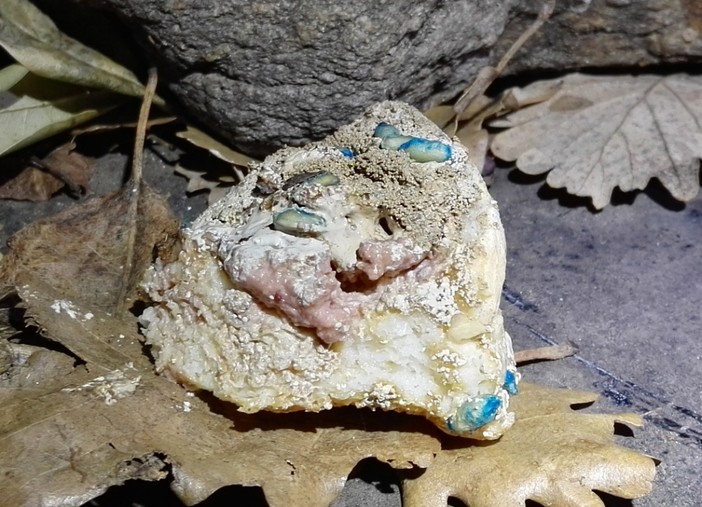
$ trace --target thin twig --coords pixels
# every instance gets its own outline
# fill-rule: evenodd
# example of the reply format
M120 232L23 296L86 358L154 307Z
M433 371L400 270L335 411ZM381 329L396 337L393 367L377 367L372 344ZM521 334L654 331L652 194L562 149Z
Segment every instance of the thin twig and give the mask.
M557 345L518 351L514 354L516 363L523 363L535 361L556 360L571 356L577 353L578 349L577 346L570 342L567 342Z
M143 168L143 154L150 107L155 94L157 75L155 68L150 68L144 95L140 110L136 131L131 176L121 193L127 192L129 203L127 214L127 219L130 223L127 229L127 233L124 239L124 254L123 263L125 271L132 268L134 258L139 226L139 211L141 200L141 191L144 185L142 180ZM127 296L129 288L127 275L121 279L118 302L118 311L123 311L128 303Z
M496 67L498 74L502 72L514 55L524 44L528 39L532 37L551 16L555 8L555 4L556 0L547 0L543 5L537 17L530 27L524 32L520 36L512 45L499 62Z
M556 0L546 0L543 5L537 17L529 28L522 33L503 56L495 67L485 67L479 71L478 75L471 85L465 90L454 106L454 110L456 113L454 123L454 131L457 130L457 125L461 115L472 101L477 97L483 94L486 90L505 68L509 62L530 37L532 37L550 17L555 7Z
M141 180L143 168L143 155L149 112L155 93L157 82L157 70L153 67L149 69L148 78L143 99L140 110L135 137L134 151L132 165L132 172L131 177L134 182L138 182Z

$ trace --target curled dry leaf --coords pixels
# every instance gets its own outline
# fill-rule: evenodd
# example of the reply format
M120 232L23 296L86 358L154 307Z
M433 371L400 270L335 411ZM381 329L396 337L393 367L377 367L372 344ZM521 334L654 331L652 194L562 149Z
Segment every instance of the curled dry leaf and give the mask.
M702 78L681 74L666 76L593 76L573 73L560 80L561 88L546 101L515 112L502 119L491 122L491 126L509 129L496 135L491 145L492 152L499 158L509 161L515 160L519 169L529 174L549 173L546 182L553 187L563 187L572 194L592 198L594 208L601 209L608 203L615 186L624 191L644 189L652 178L658 178L676 199L687 202L697 195L699 188L699 169L702 156ZM527 86L520 93L528 95L531 89L542 90L550 81Z
M188 141L198 147L205 149L218 158L231 164L245 168L252 162L257 160L250 157L227 146L213 138L206 133L192 126L187 126L185 130L178 132L177 136Z
M75 145L72 141L55 149L42 159L32 159L27 167L15 177L0 186L0 198L6 199L27 200L36 202L48 200L55 193L67 185L70 194L77 195L85 193L93 173L93 168L90 158L74 151Z
M128 307L137 296L137 286L145 269L152 261L154 250L167 245L177 236L178 224L161 198L143 182L130 181L121 191L87 201L54 216L34 223L21 230L10 239L11 250L3 260L0 277L11 282L17 287L30 285L32 280L40 280L52 286L62 299L78 305L113 313Z
M131 96L143 96L144 87L132 72L98 52L63 34L48 17L27 0L1 0L0 5L0 47L4 48L10 55L32 72L44 77L88 87L104 89Z
M0 122L4 127L0 132L0 156L12 152L96 117L119 104L120 99L112 93L91 91L84 88L40 77L30 72L20 65L12 65L0 70ZM3 83L8 87L2 88Z
M233 149L216 140L203 131L188 125L185 130L178 132L177 136L200 148L204 149L217 158L232 165L230 173L226 173L204 170L193 170L180 166L176 167L175 172L189 179L187 189L187 193L202 191L208 191L208 203L213 204L228 192L229 188L242 180L249 165L257 160Z

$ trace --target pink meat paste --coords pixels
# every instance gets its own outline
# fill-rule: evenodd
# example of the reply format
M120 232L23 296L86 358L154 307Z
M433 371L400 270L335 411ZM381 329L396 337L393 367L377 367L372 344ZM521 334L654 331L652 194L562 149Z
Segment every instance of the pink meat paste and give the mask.
M331 262L331 253L322 241L305 238L305 243L314 247L293 250L287 242L279 243L248 241L241 245L224 264L226 270L239 289L247 292L266 307L280 311L296 326L314 329L319 339L329 344L343 340L350 330L352 324L360 315L362 308L374 305L381 295L377 293L366 294L344 291ZM412 246L410 239L379 241L372 240L363 242L357 250L358 261L357 268L359 273L365 273L369 280L376 281L385 276L395 276L418 265L427 254Z

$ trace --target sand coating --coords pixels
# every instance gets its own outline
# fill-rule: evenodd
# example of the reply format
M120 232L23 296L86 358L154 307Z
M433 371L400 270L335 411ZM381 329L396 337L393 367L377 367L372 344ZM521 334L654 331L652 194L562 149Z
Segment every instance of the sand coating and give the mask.
M154 264L142 285L154 303L140 316L146 338L153 347L158 369L193 387L209 390L217 397L236 403L242 412L316 410L348 405L421 414L449 433L484 439L497 439L514 420L507 407L517 381L510 338L504 331L499 305L505 266L505 241L497 207L461 144L448 138L418 111L402 103L386 102L371 107L361 118L320 142L279 151L251 169L245 180L183 231L183 248L176 262Z

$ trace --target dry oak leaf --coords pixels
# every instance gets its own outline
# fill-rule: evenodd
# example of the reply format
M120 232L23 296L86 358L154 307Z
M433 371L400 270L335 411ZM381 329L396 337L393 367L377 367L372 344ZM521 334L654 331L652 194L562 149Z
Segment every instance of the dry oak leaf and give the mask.
M593 76L581 74L572 74L556 81L562 84L560 89L546 101L518 111L490 123L494 127L509 128L494 137L491 146L492 153L503 160L516 161L518 168L528 174L539 174L550 171L546 181L551 187L563 187L572 194L592 198L594 208L600 209L607 205L616 186L625 192L645 188L651 178L658 178L676 200L687 201L693 199L699 191L699 169L702 156L702 77L679 74L667 76L644 75L634 76ZM523 88L522 93L528 94L531 87L542 90L544 81Z
M497 443L470 447L445 448L424 475L404 483L404 507L444 507L449 496L456 497L472 507L523 507L528 499L552 507L604 507L604 502L592 491L595 490L630 499L650 494L655 473L655 464L652 458L613 444L615 422L640 427L641 419L635 414L598 414L573 412L571 405L591 404L597 397L595 393L549 388L521 382L519 395L511 401L518 418L515 424Z
M164 469L170 465L173 491L188 505L200 502L220 488L232 484L261 485L271 507L294 506L327 507L340 492L349 473L360 460L373 456L398 468L427 467L440 448L424 419L344 409L321 414L239 414L226 404L221 408L222 416L211 409L219 402L208 404L167 379L156 376L151 363L129 361L142 350L136 336L136 322L66 303L57 314L52 308L58 295L45 286L33 283L19 291L35 324L41 323L45 333L63 343L76 343L71 333L94 346L85 348L86 365L74 366L74 357L39 348L23 363L18 361L0 380L0 484L4 505L48 505L77 506L103 493L109 487L131 479L153 480L165 477ZM54 375L32 375L37 364Z

